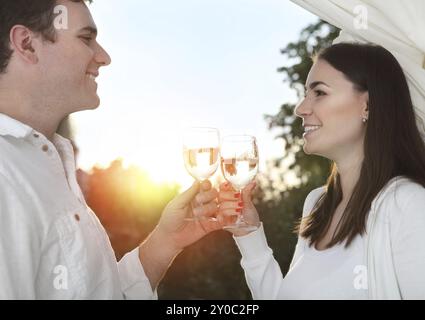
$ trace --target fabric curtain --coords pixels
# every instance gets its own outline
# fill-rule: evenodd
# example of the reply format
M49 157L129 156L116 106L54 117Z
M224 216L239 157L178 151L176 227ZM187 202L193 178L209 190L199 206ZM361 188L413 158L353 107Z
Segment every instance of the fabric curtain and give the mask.
M342 30L339 36L333 43L346 42L371 42L383 46L395 56L404 70L409 86L412 99L418 116L425 122L425 0L410 0L406 1L396 0L290 0L293 2ZM422 123L418 123L425 138L425 132Z

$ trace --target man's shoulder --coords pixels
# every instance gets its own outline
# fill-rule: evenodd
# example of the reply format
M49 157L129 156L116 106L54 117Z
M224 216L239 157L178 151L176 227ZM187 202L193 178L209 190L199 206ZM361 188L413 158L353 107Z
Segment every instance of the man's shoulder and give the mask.
M23 150L19 143L15 138L7 136L0 136L0 173L6 177L10 177L15 170L19 167L22 161L26 158Z
M12 202L19 202L20 205L31 206L32 200L29 191L28 193L30 183L35 180L32 176L38 172L37 170L38 167L33 158L26 150L27 147L25 142L10 136L0 136L0 191L0 201L11 203L13 208Z
M50 225L55 222L56 216L51 214L46 205L41 202L42 198L30 184L31 180L26 177L27 171L20 171L18 167L14 166L12 160L6 157L0 157L0 219L1 223L0 228L1 232L8 228L13 229L18 227L22 230L26 230L32 234L42 234L46 233Z
M25 147L25 142L12 136L6 135L0 135L0 152L2 156L0 158L0 162L2 159L6 159L8 158L10 154L8 153L15 153L20 151L18 150L23 150L24 145Z

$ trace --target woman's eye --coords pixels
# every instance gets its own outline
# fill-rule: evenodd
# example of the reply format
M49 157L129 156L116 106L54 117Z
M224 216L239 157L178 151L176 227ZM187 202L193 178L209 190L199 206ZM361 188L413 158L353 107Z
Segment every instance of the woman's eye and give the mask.
M324 91L320 90L314 90L316 97L326 95L326 93Z

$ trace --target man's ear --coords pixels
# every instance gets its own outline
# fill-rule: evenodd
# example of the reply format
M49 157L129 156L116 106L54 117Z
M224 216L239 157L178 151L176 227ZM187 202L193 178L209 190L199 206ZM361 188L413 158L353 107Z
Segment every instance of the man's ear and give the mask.
M31 30L24 26L20 25L16 25L11 28L10 34L10 44L11 48L14 52L17 55L28 63L35 64L38 62L38 58L37 53L35 49L35 41L39 41L35 35Z

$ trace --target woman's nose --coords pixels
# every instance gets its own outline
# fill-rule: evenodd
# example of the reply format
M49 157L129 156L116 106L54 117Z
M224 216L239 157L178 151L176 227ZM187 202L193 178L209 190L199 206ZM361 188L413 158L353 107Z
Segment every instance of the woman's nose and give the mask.
M308 102L306 98L304 98L295 108L294 112L296 116L302 118L306 116L311 115L312 111L311 107L310 107Z

